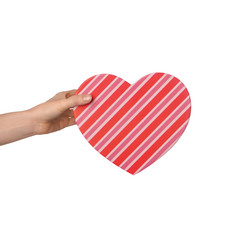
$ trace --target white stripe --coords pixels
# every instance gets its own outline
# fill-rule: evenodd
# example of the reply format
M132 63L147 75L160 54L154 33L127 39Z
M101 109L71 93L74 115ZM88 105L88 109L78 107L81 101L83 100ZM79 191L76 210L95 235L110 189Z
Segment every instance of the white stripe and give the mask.
M134 174L136 174L150 162L161 149L173 138L181 129L185 127L189 120L185 121L183 125L167 140L156 152L152 155L150 159L149 159L143 164L142 165ZM170 145L170 146L158 159L163 156L166 152L172 148L179 139L178 137L178 139L174 141L174 143Z
M124 103L123 101L123 104L118 107L99 127L95 130L87 140L89 141L105 124L112 116L112 115L116 114L118 110L124 106L130 99L129 97ZM131 90L131 88L128 88L118 99L116 102L115 101L113 105L111 105L111 106L99 120L100 121L106 114L107 116L108 111L110 111L121 99L127 92ZM149 74L147 78L143 81L141 85L137 88L135 90L132 94L133 95L130 95L131 97L137 93L135 92L138 92L154 74L154 73L150 74ZM91 128L92 130L93 125L84 133L83 134L85 137L86 135Z
M82 90L79 94L79 95L84 93L86 89L87 89L90 84L91 86L91 82L92 84L97 78L98 77L102 74L98 74L100 75L96 75L89 83L89 85L88 83L84 89L82 89ZM110 74L105 74L103 78L97 82L98 83L94 85L94 87L88 92L92 92L95 88L96 90L97 86L101 85L99 84ZM74 110L79 106L76 106L72 109Z
M97 104L99 105L94 106L94 107L90 113L88 114L78 126L80 127L93 113L93 112L97 110L96 109L106 101L106 99L108 99L112 94L115 90L116 89L120 87L118 86L121 86L124 81L121 81L105 98L99 103ZM88 109L92 108L92 105L97 102L100 97L104 94L105 94L106 91L117 81L118 77L116 77L99 96L96 97L94 101L89 104L89 108L88 106L79 116L76 120L79 121L80 117L85 113L89 110Z
M121 128L97 151L101 152L109 143L112 139L114 139L117 134L129 124L131 120L137 116L143 109L147 105L148 105L151 100L164 88L174 77L172 76L148 99L142 107L131 116L125 125ZM115 124L113 128L109 131L107 135L98 142L94 147L95 148L98 144L100 141L104 141L105 138L118 126L131 111L133 111L133 110L156 86L162 79L160 79L153 87L149 89L143 97L120 119L120 121Z
M190 102L188 105L176 118L166 127L165 128L149 145L130 163L126 168L125 170L128 170L144 153L158 140L171 126L185 113L190 106ZM148 141L153 134L151 134L140 146L136 151L138 151L146 141ZM125 162L130 156L124 161L125 164ZM121 163L120 167L122 165Z
M115 157L111 160L112 162L128 147L137 137L138 136L161 114L176 98L184 91L185 87L183 87L168 103L157 113L156 114L151 120L149 123L149 125L147 125L138 132L124 147L124 148L119 151ZM108 154L106 158L107 158L110 156L111 152L115 150L117 146L123 144L123 142L127 140L128 137L132 135L135 130L155 111L155 109L159 107L166 98L177 88L178 88L180 84L181 86L181 82L179 82L162 100L152 109L132 131L124 138L122 142L118 142L120 143Z

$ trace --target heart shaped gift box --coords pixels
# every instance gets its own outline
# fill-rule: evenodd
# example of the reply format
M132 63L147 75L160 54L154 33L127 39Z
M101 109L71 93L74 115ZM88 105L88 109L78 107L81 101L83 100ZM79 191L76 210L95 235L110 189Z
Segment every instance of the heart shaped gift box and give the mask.
M189 121L191 110L191 103L188 91L182 82L174 76L163 73L152 73L143 77L132 85L125 81L121 78L110 74L101 74L93 76L83 82L76 92L76 94L91 94L93 99L91 103L86 105L80 106L74 108L74 116L78 127L85 138L99 153L113 163L131 174L135 174L145 169L167 152L177 141L183 133Z

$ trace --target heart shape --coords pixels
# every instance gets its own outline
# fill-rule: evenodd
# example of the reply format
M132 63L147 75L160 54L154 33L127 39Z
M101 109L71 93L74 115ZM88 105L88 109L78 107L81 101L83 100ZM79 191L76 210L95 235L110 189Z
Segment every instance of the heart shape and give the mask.
M82 83L75 94L91 94L93 98L92 102L87 105L79 106L74 108L74 115L78 127L85 138L97 151L110 161L131 174L135 174L145 169L168 151L177 141L183 133L189 121L191 109L191 103L189 94L186 88L182 82L174 76L163 73L152 73L143 77L132 85L118 77L110 74L101 74L93 76Z

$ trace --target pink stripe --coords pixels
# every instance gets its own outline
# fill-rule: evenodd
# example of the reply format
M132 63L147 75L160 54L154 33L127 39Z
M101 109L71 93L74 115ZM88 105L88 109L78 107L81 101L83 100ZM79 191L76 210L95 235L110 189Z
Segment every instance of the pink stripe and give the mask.
M91 103L88 107L86 111L80 118L76 120L78 125L80 126L78 127L81 127L80 124L93 110L98 104L102 104L99 107L103 104L104 104L104 102L102 103L100 103L104 100L104 99L112 90L114 88L119 84L122 82L124 82L124 80L123 80L119 78L118 78L104 94L102 94L102 95L97 101L93 102L93 104ZM115 80L114 78L113 80L109 82L109 85ZM107 89L107 86L106 87Z
M121 167L121 168L125 169L142 151L146 148L147 148L150 143L158 137L158 136L162 131L166 132L168 130L167 126L172 122L173 122L174 119L186 108L190 102L189 98L188 100L184 102L180 108L173 114L167 120L154 134L151 134L149 139L136 151L125 161Z
M163 80L158 83L142 100L137 104L135 108L127 114L126 113L126 117L123 118L123 120L118 122L101 140L97 146L95 146L95 148L98 152L106 142L120 129L124 128L124 125L129 122L130 119L136 117L137 114L136 113L145 103L147 104L149 99L162 87L171 76L170 75L166 75L163 79ZM167 86L166 84L165 88ZM150 101L151 102L153 99Z
M159 106L146 118L142 124L140 124L138 128L134 131L129 133L128 137L123 140L117 148L113 149L113 151L108 158L110 160L112 160L117 154L120 151L132 140L134 136L136 136L139 132L140 131L145 128L149 126L147 125L150 124L153 120L153 119L164 107L173 97L174 96L184 87L181 83L179 86L179 87L174 90Z
M150 159L145 162L135 173L136 174L143 170L149 166L153 163L159 158L164 155L167 151L171 149L175 143L179 140L180 137L183 133L186 128L186 127L188 123L188 121L187 121L182 125L184 125L181 129L181 130L177 132L173 138L166 144L165 145L160 151L151 157L150 158Z
M90 129L85 133L82 135L85 135L86 139L88 139L95 129L103 123L108 117L110 115L113 113L114 113L115 109L117 109L132 93L132 92L136 90L148 76L149 75L142 77L142 78L131 86L128 90L121 98L117 103L115 103L114 107L110 108L108 112L107 110L104 115L100 118L99 119L96 123L92 125ZM152 78L154 76L153 74Z

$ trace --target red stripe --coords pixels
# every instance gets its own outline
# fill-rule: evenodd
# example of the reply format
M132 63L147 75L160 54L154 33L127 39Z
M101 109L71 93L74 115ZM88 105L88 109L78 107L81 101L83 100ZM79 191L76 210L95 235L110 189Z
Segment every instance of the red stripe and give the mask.
M116 158L114 162L116 165L120 165L133 151L133 149L136 149L162 122L179 106L188 95L187 91L183 91L164 111L144 130L136 139L136 140L132 142L130 146L129 146Z
M182 126L184 122L188 120L190 115L190 108L171 126L151 147L127 170L129 173L133 174L150 158L174 133L178 129Z
M95 136L89 141L92 146L95 146L96 143L100 141L105 134L124 116L128 110L128 109L132 108L141 97L164 75L163 73L156 73L131 99L109 120L103 127L99 132L97 132Z
M130 84L126 82L124 82L107 100L99 107L98 108L86 122L81 126L80 127L80 131L83 133L85 133L89 127L95 123L104 113L114 103L130 86Z

